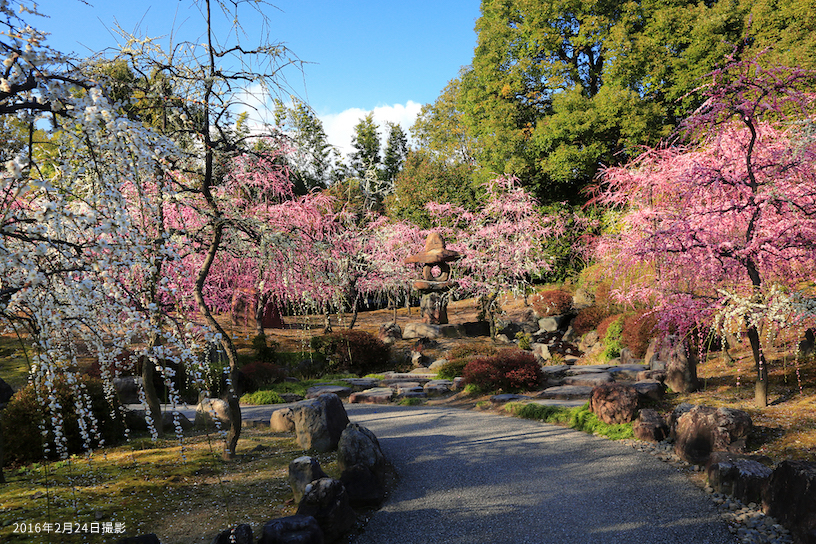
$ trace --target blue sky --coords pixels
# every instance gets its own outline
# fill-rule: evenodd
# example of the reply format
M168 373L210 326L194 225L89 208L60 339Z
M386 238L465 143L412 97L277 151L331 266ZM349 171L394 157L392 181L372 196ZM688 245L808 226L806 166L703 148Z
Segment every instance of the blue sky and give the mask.
M353 125L369 111L373 111L380 126L386 121L399 122L407 132L421 105L434 101L448 82L458 75L459 69L471 61L476 41L474 26L479 14L479 0L405 0L398 2L363 0L277 0L262 8L269 20L268 36L275 41L282 42L306 64L302 74L293 69L288 72L287 79L295 94L306 100L323 121L331 142L347 152ZM203 30L203 20L192 0L39 0L36 5L51 19L32 19L39 28L51 33L49 43L56 49L84 56L116 45L120 37L109 29L116 26L140 36L163 37L162 45L169 43L171 33L175 32L176 40L197 38ZM246 5L238 14L248 34L243 40L248 44L257 43L262 31L257 14Z

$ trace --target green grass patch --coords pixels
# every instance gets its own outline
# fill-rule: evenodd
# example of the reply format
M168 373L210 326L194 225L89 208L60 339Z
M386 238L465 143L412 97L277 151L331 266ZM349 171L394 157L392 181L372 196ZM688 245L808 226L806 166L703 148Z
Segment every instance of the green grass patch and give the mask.
M633 438L632 423L610 425L598 419L596 415L589 410L589 404L573 408L521 403L508 403L505 407L505 411L517 417L538 420L552 424L564 426L577 430L605 437L614 440L619 440Z
M29 365L26 356L32 356L30 344L21 345L20 341L14 336L0 335L0 376L16 391L25 386L27 382L29 370Z
M5 468L6 483L0 487L0 542L46 544L47 543L112 542L124 537L156 532L163 544L187 544L191 542L210 542L218 532L238 522L249 523L257 532L268 519L294 514L297 504L286 504L293 497L288 481L288 464L304 453L290 434L283 435L260 429L247 428L242 431L236 458L226 461L222 459L223 443L214 436L197 435L184 438L184 459L178 440L161 439L154 443L149 439L136 438L124 446L103 449L95 453L90 460L81 455L63 461ZM123 534L94 534L14 533L15 524L69 523L87 524L98 522L122 523L125 529ZM335 452L315 455L325 472L335 478L340 477Z

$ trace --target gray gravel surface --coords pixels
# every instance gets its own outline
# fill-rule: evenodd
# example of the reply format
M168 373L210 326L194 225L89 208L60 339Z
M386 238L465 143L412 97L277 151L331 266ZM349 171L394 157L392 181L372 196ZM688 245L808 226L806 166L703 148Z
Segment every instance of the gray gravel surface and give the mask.
M354 544L434 544L664 543L693 544L737 542L720 519L710 499L676 469L624 445L560 427L489 413L440 407L415 407L346 405L351 420L372 429L400 476L400 483L381 510L376 513Z

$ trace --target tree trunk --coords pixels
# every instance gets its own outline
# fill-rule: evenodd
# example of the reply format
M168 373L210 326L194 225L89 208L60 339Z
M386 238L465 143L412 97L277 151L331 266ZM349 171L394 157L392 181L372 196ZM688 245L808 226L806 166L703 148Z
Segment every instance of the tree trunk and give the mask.
M359 314L358 309L359 297L359 293L357 293L354 299L353 304L353 308L352 317L348 327L349 330L353 329Z
M227 438L227 443L224 454L224 459L232 459L235 455L237 444L241 431L241 414L239 402L239 393L237 389L238 363L237 351L231 338L214 318L209 309L203 296L203 287L220 245L223 232L223 226L217 222L213 227L213 234L210 247L197 277L194 292L194 296L199 310L205 319L207 325L221 335L220 342L226 352L230 366L230 383L226 394L228 403L231 426Z
M4 476L3 470L4 462L4 443L3 428L0 424L0 484L6 483Z
M148 413L153 422L157 433L159 437L163 436L163 424L161 409L161 403L154 384L155 366L153 362L147 357L142 357L142 370L143 388L146 400ZM154 339L151 337L150 347L154 346Z
M751 347L756 367L755 400L756 407L766 407L768 404L768 373L767 362L761 349L759 334L755 326L752 325L747 328L747 334Z
M260 292L258 298L254 311L256 326L256 335L265 335L263 324L263 321L267 304L271 296L271 292Z

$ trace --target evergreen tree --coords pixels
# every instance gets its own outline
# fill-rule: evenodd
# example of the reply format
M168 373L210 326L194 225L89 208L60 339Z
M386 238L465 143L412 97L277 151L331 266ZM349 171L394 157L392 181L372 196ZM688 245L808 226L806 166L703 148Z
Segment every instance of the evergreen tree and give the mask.
M352 140L352 146L355 151L350 154L352 172L359 178L364 178L368 169L378 169L381 161L380 156L380 137L378 131L378 127L373 118L373 112L370 112L354 126L354 134Z
M400 124L388 122L389 134L384 156L382 176L385 181L392 182L402 168L408 153L408 144L407 137Z

